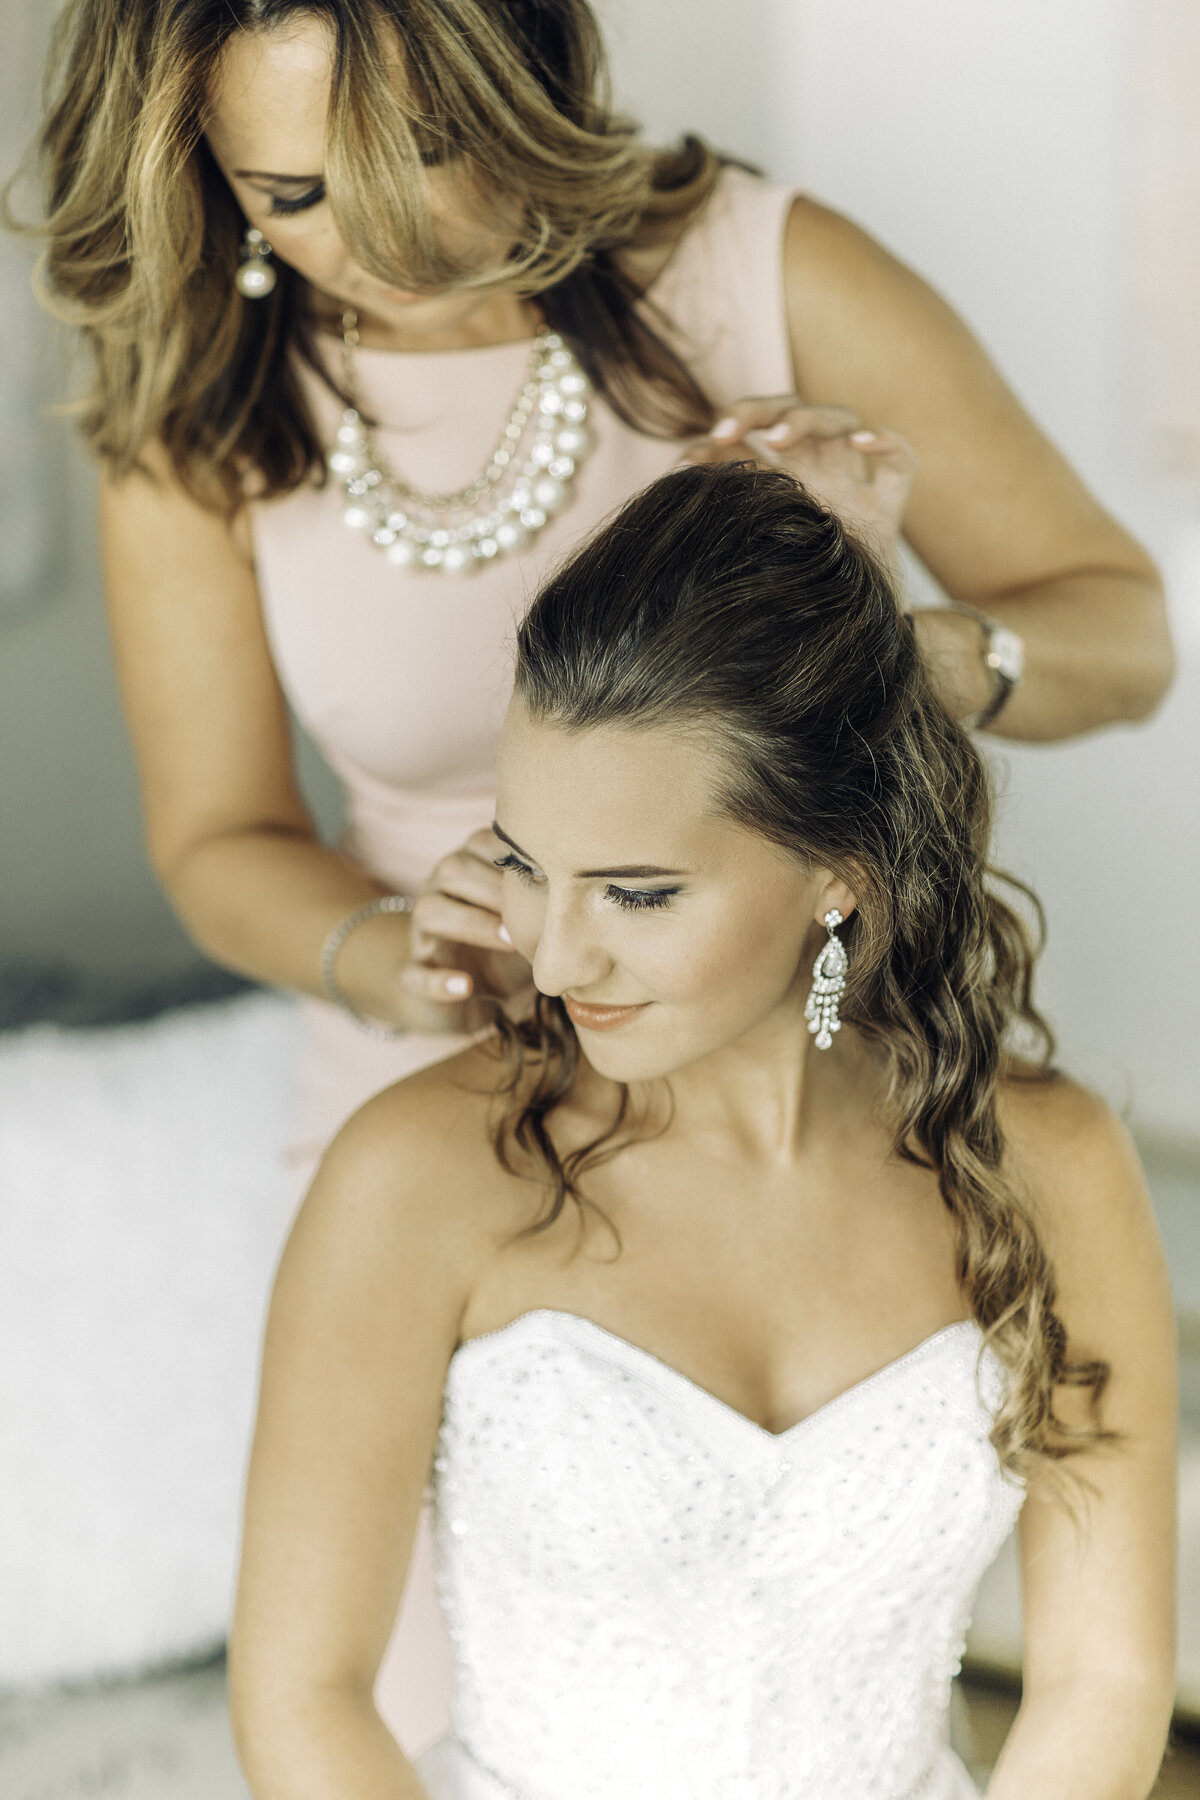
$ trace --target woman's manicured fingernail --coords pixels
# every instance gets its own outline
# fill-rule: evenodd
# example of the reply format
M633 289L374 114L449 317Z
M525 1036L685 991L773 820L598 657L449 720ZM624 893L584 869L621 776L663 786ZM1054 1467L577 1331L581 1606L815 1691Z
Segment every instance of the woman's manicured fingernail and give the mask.
M462 974L456 974L448 977L445 983L445 992L454 997L465 997L470 994L472 985L470 978Z
M791 433L791 429L786 423L782 422L773 426L763 433L764 442L771 444L781 444L787 440Z
M510 934L505 925L502 924L497 927L497 935L500 941L508 947L512 947L512 939Z
M849 441L857 447L868 447L878 441L877 434L872 431L863 429L850 434Z
M718 420L712 427L709 434L712 439L727 439L736 435L739 427L736 418L730 416Z

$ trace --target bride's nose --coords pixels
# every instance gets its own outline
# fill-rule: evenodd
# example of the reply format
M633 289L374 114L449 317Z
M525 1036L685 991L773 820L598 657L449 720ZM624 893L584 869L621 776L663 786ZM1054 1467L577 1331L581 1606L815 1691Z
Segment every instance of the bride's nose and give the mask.
M548 897L537 945L532 961L533 980L538 990L552 996L581 992L603 979L613 964L594 927L590 907L582 894Z

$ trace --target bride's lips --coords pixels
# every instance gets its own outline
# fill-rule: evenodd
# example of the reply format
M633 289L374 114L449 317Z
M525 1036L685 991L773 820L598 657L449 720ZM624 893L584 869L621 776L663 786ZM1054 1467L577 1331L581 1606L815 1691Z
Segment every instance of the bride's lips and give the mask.
M641 1014L649 1003L626 1006L612 1006L590 1005L578 1001L569 996L563 996L564 1007L573 1024L591 1031L611 1031L619 1028Z

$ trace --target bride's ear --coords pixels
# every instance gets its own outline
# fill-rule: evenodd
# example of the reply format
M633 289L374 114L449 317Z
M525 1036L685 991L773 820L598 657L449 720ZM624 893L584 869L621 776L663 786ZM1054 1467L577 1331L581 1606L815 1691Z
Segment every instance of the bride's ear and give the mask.
M855 891L841 877L831 876L818 893L813 916L816 923L824 924L826 914L832 910L837 910L845 921L857 910L858 900Z

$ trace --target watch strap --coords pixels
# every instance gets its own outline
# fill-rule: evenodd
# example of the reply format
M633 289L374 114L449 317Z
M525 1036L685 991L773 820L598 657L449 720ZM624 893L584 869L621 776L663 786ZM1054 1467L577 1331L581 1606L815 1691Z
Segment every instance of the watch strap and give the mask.
M979 730L992 723L1002 710L1019 682L1023 663L1024 646L1019 636L1003 623L965 602L947 600L949 609L974 619L981 628L983 661L993 676L993 691L982 707L961 722L966 729Z

